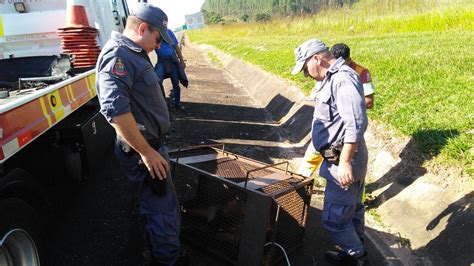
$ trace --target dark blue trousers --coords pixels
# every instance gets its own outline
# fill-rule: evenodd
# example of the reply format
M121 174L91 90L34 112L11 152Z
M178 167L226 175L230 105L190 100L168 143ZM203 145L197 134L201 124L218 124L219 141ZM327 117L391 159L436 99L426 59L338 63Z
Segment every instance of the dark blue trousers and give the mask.
M162 58L162 62L158 62L155 67L155 71L159 78L161 87L163 88L163 80L169 75L170 80L171 78L173 97L173 104L176 109L180 106L180 96L179 69L179 63L171 60L163 59Z
M365 233L364 235L365 224L364 220L365 208L361 200L364 184L363 180L355 182L351 185L358 194L354 197L358 199L351 203L341 204L329 202L325 200L323 208L322 219L323 226L330 234L333 240L348 254L355 257L363 255L365 251L364 247ZM349 192L341 188L340 193L341 198ZM334 189L331 193L337 193Z
M158 185L163 186L159 189L153 188L150 182L155 181L148 181L149 177L148 171L139 166L138 162L140 158L139 154L135 152L126 153L122 151L118 144L116 144L115 153L120 163L121 169L125 175L134 186L138 204L138 212L144 222L146 237L150 242L154 256L159 263L163 265L174 265L179 256L180 250L180 243L179 238L181 221L178 200L170 173L167 178ZM158 150L163 157L169 161L168 150L166 146L161 146Z

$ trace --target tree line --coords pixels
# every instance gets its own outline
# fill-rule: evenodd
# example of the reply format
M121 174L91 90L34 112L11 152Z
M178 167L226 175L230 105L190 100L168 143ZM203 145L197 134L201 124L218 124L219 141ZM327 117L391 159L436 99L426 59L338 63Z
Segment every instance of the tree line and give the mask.
M244 21L255 21L268 20L272 17L277 17L301 15L315 13L323 8L332 7L341 7L344 5L353 3L357 0L205 0L202 9L202 11L208 23L219 23L224 21L224 17L232 19L238 19Z

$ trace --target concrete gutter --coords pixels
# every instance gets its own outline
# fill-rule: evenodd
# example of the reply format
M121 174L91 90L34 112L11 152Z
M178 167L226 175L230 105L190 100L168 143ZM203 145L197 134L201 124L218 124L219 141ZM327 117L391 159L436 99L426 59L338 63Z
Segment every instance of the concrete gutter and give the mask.
M296 86L288 81L267 72L249 63L226 54L211 46L207 45L199 45L198 49L215 54L221 61L223 66L244 88L258 103L267 110L277 124L285 129L288 134L288 141L293 144L304 145L310 140L309 134L311 130L311 126L309 122L312 118L314 108L311 102L306 100L305 95Z
M274 121L282 127L286 132L288 136L288 141L282 146L302 147L310 141L311 122L314 108L311 101L308 101L307 98L291 81L285 80L277 76L264 71L258 67L249 63L226 54L212 46L206 45L195 45L188 42L187 45L191 45L207 54L211 53L217 56L225 70L236 80L243 86L246 91L270 113ZM393 252L391 248L378 233L376 229L367 227L366 233L368 240L368 249L375 251L371 253L371 257L375 258L375 261L383 261L385 265L405 265L416 260L410 251L404 253L405 258L401 259Z

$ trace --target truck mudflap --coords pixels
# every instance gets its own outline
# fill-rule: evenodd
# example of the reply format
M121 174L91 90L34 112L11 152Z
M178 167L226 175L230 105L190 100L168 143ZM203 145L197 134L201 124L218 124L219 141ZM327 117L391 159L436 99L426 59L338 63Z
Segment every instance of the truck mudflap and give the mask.
M93 69L77 76L37 91L29 92L25 95L20 92L11 94L9 98L0 100L0 164L45 132L50 128L58 123L73 112L96 96L95 83L95 74Z

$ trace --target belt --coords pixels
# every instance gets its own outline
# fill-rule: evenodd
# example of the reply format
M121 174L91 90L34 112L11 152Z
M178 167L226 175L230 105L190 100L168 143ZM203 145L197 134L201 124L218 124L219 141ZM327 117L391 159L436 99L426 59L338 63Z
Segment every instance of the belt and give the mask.
M158 149L162 146L166 144L168 139L168 135L163 135L158 138L148 139L146 140L150 146L154 148L154 149ZM124 141L120 140L117 137L116 141L122 151L129 155L136 154L137 152L132 148Z
M156 149L158 149L162 146L166 144L168 140L168 135L163 135L158 138L151 139L147 139L147 141L149 144L151 146Z

